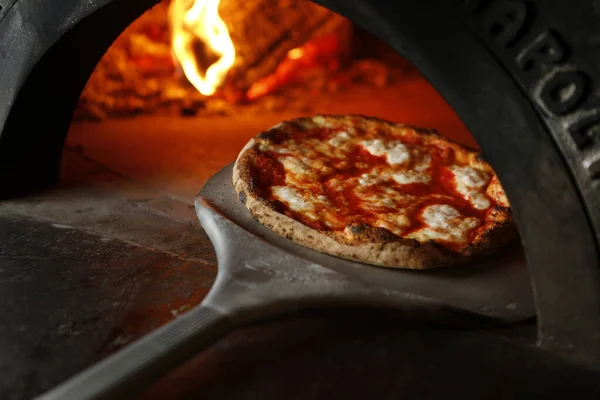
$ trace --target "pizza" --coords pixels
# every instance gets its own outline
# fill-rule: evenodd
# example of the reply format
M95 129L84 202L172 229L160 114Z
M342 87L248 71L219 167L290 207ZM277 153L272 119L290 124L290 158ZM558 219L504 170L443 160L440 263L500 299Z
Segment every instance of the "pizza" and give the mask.
M251 139L239 154L233 169L233 183L240 200L256 220L278 234L309 248L343 258L385 267L419 269L458 264L492 252L516 237L509 201L494 171L478 152L439 136L436 132L357 115L318 115L283 122Z

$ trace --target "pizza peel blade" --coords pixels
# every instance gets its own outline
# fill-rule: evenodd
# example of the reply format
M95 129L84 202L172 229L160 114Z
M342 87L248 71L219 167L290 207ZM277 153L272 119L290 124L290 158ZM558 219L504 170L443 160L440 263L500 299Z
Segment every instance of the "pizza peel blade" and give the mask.
M400 318L438 323L468 326L487 324L515 323L535 316L534 302L524 256L519 246L510 247L483 261L458 267L419 271L399 270L375 267L326 255L298 245L278 235L256 222L237 198L231 182L232 163L212 177L205 185L196 199L197 215L215 247L219 265L217 279L203 302L198 306L43 395L39 399L105 399L130 398L132 394L152 383L234 329L270 317L313 309L338 309L342 308L380 310Z

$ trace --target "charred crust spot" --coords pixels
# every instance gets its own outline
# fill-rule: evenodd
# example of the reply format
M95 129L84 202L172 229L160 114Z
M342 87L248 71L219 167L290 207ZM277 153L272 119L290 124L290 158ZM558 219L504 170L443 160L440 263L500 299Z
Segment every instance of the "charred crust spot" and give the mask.
M389 242L397 240L400 237L398 236L387 229L383 228L375 228L374 226L374 234L375 238L381 241Z
M292 128L301 132L304 132L306 128L302 124L312 122L312 119L306 118L298 118L300 119L293 120L288 122L288 125L292 127Z
M503 213L507 212L507 208L499 205L494 205L493 210L495 212Z
M268 200L267 202L267 206L271 209L284 215L287 210L285 203L284 203L279 200L274 199L272 200Z
M239 199L242 203L242 204L246 205L246 203L247 197L245 192L241 191L238 194Z
M353 234L359 234L364 233L366 229L364 224L355 224L349 226L350 230Z
M440 134L434 129L429 129L416 126L412 125L406 125L391 123L389 123L390 127L395 128L407 128L413 131L418 134L425 136L434 137L440 137Z
M487 163L487 162L483 153L481 152L480 152L476 154L476 160L479 162L483 163Z
M268 131L264 131L257 135L257 138L264 139L268 139L272 137L273 135Z
M438 131L434 129L427 129L416 127L411 127L414 131L420 134L425 135L429 135L435 137L440 137L440 135Z

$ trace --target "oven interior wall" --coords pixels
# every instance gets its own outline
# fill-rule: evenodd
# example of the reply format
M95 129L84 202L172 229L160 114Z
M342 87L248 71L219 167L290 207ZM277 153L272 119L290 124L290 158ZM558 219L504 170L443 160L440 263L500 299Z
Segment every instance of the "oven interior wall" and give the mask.
M118 1L98 0L82 4L77 0L64 0L50 8L32 4L35 0L20 0L19 5L9 9L0 22L0 32L3 60L0 64L0 86L8 89L0 92L0 178L2 182L0 189L0 198L8 198L38 191L57 182L59 176L61 152L77 99L97 62L117 36L136 18L159 1L158 0Z

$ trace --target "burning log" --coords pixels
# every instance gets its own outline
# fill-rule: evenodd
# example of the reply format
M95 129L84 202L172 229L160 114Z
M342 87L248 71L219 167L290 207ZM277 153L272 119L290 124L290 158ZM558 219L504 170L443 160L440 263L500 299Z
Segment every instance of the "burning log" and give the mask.
M331 71L349 61L354 28L346 19L306 0L222 0L218 11L227 27L235 48L236 57L226 81L213 97L208 98L199 93L186 79L172 55L171 40L173 27L169 26L168 11L172 2L165 0L154 7L130 25L109 48L92 75L81 96L74 118L94 119L101 120L111 116L125 116L140 113L150 113L162 110L184 111L186 115L192 115L200 109L203 114L228 113L232 104L244 100L255 100L295 81L303 80L304 73L321 69ZM324 76L322 80L309 79L311 90L329 90L334 82ZM201 54L208 46L196 46L196 57L210 60L211 54ZM193 0L172 0L177 1L189 1L191 6Z
M345 59L347 53L343 47L345 43L342 40L337 34L331 34L310 41L299 47L289 51L284 59L277 67L273 73L253 83L248 90L246 94L246 99L252 101L271 93L295 80L305 72L317 67L326 68L330 70L337 70L341 60Z
M236 59L227 79L244 92L254 83L267 76L274 71L290 50L301 46L310 40L335 33L338 37L338 42L350 49L352 27L350 22L339 15L332 12L309 1L287 0L222 0L219 9L220 15L228 26L230 35L236 49Z

